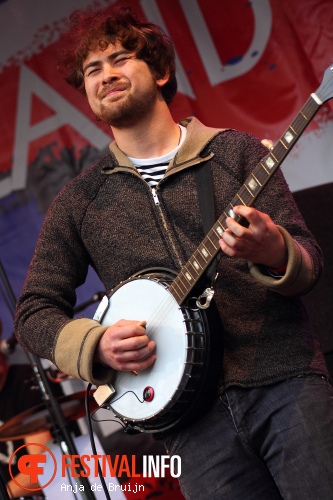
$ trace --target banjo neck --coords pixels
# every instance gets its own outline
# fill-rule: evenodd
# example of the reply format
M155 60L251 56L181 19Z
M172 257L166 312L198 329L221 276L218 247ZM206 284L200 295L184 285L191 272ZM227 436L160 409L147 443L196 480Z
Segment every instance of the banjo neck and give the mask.
M333 64L325 72L323 80L316 93L312 93L308 100L276 144L269 152L257 165L218 219L172 283L168 289L180 306L220 251L219 241L227 228L226 219L230 217L239 222L241 218L234 213L233 207L237 205L251 206L292 149L323 103L333 97Z

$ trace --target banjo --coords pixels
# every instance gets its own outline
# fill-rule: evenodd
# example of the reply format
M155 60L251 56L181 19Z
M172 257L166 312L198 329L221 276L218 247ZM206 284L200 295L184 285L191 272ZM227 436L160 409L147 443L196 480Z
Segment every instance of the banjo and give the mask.
M333 64L326 69L321 85L309 98L292 123L276 144L257 165L182 269L177 275L166 269L149 269L141 271L120 284L103 298L93 318L104 325L111 325L123 318L130 319L144 318L147 323L147 336L155 341L157 358L154 364L142 372L116 371L112 383L98 387L93 395L100 406L113 412L129 433L141 432L154 433L174 430L198 417L209 408L215 397L223 351L221 327L212 297L214 292L213 287L206 289L198 299L190 295L207 269L220 251L218 242L226 228L226 217L232 217L237 221L241 220L232 209L237 205L251 206L293 147L321 106L333 96Z

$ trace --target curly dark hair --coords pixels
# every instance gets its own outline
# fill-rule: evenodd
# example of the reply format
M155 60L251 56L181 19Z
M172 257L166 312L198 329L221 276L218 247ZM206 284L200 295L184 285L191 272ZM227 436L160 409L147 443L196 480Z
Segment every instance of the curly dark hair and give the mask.
M85 93L82 65L90 50L100 49L105 50L110 43L120 42L125 49L135 53L137 58L145 61L156 78L162 78L169 72L169 78L167 82L161 89L162 94L167 104L171 102L177 90L177 82L175 74L175 55L172 41L159 26L153 23L141 21L127 7L118 8L113 6L105 10L98 10L90 9L74 11L71 15L68 30L62 38L62 48L59 53L58 69L67 82L83 94Z

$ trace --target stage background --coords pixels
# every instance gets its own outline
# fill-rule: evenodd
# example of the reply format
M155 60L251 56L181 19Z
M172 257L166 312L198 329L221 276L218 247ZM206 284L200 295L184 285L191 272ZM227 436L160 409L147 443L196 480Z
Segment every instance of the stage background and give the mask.
M175 42L179 90L171 108L175 120L192 114L209 126L235 128L277 141L313 92L319 87L324 71L333 61L333 0L195 0L127 0L119 3L132 6L141 15L160 24ZM111 138L108 128L95 120L84 98L65 83L57 73L56 54L69 12L94 3L106 9L113 1L61 0L51 3L44 0L1 0L0 5L0 138L1 144L0 167L0 258L15 296L20 293L46 210L54 197L64 184L90 165L106 151ZM283 170L292 191L299 192L322 186L326 189L333 181L333 110L331 101L322 107L284 163ZM102 286L92 272L85 286L78 290L78 304L88 301ZM13 319L3 292L0 296L0 315L4 324L4 335L9 338L13 329ZM325 316L325 350L331 350L332 313L330 305ZM331 211L316 215L325 223L321 226L333 228ZM332 287L326 287L325 300L332 305ZM305 207L317 207L316 198L309 196ZM321 303L320 299L315 308L320 314ZM326 256L331 260L332 252Z

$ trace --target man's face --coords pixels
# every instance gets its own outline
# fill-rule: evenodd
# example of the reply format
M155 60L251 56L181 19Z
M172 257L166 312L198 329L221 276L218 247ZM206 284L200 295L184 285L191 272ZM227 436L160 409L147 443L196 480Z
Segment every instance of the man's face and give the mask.
M90 51L83 64L85 89L90 106L95 115L113 127L118 128L128 127L136 123L149 113L154 106L158 99L158 87L161 81L155 79L146 63L142 60L136 58L135 54L124 49L119 41L114 44L110 43L106 49Z

